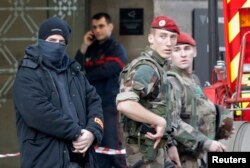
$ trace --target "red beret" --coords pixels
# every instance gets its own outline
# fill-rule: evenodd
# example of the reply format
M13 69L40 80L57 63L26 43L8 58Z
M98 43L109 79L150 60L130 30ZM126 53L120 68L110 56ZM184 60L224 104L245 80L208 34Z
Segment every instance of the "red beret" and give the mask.
M196 46L196 42L195 41L189 34L182 32L181 32L178 37L177 40L177 44L188 44L194 46Z
M164 29L169 30L167 31L175 32L179 34L180 32L178 27L175 21L172 19L166 16L158 16L154 18L151 24L151 28Z

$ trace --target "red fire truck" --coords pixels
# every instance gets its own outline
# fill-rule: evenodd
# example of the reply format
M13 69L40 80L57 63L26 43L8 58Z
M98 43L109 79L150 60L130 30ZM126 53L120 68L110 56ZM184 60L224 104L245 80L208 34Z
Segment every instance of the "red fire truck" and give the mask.
M250 138L250 0L223 0L224 26L225 48L225 58L217 61L217 65L215 65L212 75L212 82L211 86L205 87L204 91L206 94L214 103L219 104L231 110L235 120L234 125L235 129L235 133L231 139L223 141L226 145L229 151L250 151L250 144L249 146ZM213 4L208 8L213 8Z

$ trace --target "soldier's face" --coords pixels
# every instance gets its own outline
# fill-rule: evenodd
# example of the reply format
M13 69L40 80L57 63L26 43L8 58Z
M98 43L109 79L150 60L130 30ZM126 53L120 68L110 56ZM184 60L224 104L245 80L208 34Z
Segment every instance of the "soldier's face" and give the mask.
M177 33L168 31L163 29L152 29L151 32L148 37L148 40L150 44L150 47L157 52L162 57L166 59L169 59L170 55L171 56L173 49L176 44L177 40Z
M196 47L195 47L191 45L186 44L182 44L180 45L176 45L173 50L172 57L171 55L172 64L173 64L181 69L189 71L192 71L193 60L197 53Z

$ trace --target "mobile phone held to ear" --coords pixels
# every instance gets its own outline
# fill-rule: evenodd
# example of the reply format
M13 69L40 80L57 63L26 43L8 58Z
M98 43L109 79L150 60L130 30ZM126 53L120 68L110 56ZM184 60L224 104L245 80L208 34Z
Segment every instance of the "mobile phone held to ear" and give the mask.
M96 38L94 34L92 36L92 41L96 40Z
M92 38L89 40L94 41L96 40L96 38L93 32L92 31L91 37Z
M91 31L90 30L87 34L87 38L89 42L92 42L96 40L94 33Z

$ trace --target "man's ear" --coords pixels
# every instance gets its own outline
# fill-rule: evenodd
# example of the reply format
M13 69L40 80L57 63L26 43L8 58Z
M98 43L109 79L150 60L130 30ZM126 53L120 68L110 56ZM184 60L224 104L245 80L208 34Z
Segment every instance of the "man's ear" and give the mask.
M113 31L114 26L113 23L109 23L110 30Z
M197 47L192 48L194 49L194 57L193 55L194 59L197 55Z
M150 45L153 44L154 40L153 34L150 33L148 36L148 41Z

